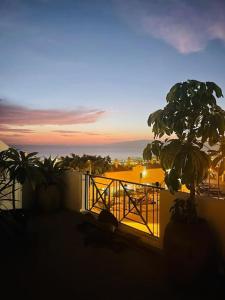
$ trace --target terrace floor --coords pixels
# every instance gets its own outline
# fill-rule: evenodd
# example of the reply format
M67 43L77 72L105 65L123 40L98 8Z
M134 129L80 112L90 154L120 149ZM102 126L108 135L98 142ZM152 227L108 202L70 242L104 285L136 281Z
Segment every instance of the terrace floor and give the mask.
M186 289L178 290L169 285L165 272L163 258L160 254L138 247L133 241L122 240L124 246L119 253L106 247L85 246L83 242L83 233L78 230L77 225L82 222L82 215L65 211L56 214L34 217L29 224L29 238L25 243L15 245L8 250L1 254L1 268L0 277L1 295L3 299L10 299L16 296L17 299L93 299L184 299L207 299L206 295L217 300L217 294L221 289L221 283L216 281L209 284L205 283L197 292Z

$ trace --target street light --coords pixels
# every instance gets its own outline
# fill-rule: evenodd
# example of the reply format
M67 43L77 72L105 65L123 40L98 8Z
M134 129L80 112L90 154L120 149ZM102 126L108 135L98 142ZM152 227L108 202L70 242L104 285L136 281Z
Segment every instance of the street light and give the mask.
M145 168L142 172L142 176L145 177L147 174L147 172Z
M91 165L91 160L87 160L87 161L89 168L89 172L91 175L92 170Z

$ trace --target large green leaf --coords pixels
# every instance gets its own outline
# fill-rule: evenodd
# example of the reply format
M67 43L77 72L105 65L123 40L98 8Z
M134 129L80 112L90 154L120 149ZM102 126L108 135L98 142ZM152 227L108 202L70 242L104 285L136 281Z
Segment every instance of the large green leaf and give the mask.
M182 143L181 142L180 140L176 139L172 140L171 140L162 147L160 156L160 160L162 167L165 171L173 168L174 161L178 153L180 152Z
M143 159L146 160L151 160L152 158L152 149L151 144L147 144L147 145L143 151Z
M225 112L216 104L216 97L219 98L223 96L221 88L212 82L206 82L206 83L195 80L188 80L188 81L175 84L170 90L166 97L167 101L167 105L162 109L156 111L149 115L148 125L151 126L155 137L161 137L165 134L169 136L174 133L178 138L183 140L187 139L193 141L197 139L203 143L208 141L211 146L218 142L220 136L225 134Z
M217 98L223 97L222 89L217 85L213 82L206 82L206 85L210 93L211 93L215 92L217 97L219 97Z

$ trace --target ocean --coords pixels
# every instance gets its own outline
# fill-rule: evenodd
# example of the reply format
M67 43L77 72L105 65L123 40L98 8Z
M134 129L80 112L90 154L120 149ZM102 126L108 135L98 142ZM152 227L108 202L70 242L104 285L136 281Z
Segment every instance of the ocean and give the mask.
M142 158L142 153L145 146L147 142L141 141L134 141L130 142L126 142L122 143L103 145L75 145L71 146L59 145L13 145L16 149L28 152L38 152L38 156L43 157L47 157L51 155L53 157L58 157L68 155L72 153L79 155L87 154L92 155L98 155L105 156L109 155L113 159L125 160L129 157L134 158Z

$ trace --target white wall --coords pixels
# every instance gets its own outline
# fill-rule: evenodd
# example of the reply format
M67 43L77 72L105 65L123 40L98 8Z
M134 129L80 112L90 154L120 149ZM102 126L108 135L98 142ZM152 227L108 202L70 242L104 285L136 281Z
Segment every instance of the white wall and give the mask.
M72 210L77 211L84 209L84 193L83 188L84 190L84 184L82 184L82 181L84 181L84 177L81 173L74 171L66 171L62 176L62 185L60 186L61 190L62 202L62 206L63 208ZM37 201L36 197L35 192L31 186L32 185L27 182L23 185L23 198L22 203L23 208L27 209L31 209L34 207L35 201Z
M8 188L4 190L4 195L6 196L1 195L0 202L0 208L3 209L11 209L13 208L12 201L12 189L10 188ZM15 204L16 208L22 208L22 187L18 182L16 185L16 190L15 194L16 202ZM3 199L9 199L7 200L1 200Z
M18 182L16 185L16 191L15 196L17 201L16 202L16 208L22 208L22 187ZM7 201L2 200L4 201L0 201L0 208L3 209L11 209L13 208L12 203L12 201ZM4 194L7 196L3 198L10 199L12 198L11 189L12 188L7 188L4 192ZM7 150L10 147L4 143L4 142L0 140L0 152L3 151Z

